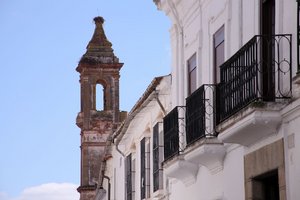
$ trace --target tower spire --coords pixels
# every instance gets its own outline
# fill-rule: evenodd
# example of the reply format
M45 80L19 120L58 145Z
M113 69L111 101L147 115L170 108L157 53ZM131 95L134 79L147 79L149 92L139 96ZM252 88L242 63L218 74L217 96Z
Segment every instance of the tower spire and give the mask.
M111 43L106 36L103 27L104 19L101 17L94 17L95 25L96 25L92 38L88 44L86 49L86 53L82 56L76 69L80 74L81 96L81 110L76 119L76 123L81 130L81 182L78 190L80 194L80 200L89 200L94 199L99 178L99 172L101 168L102 161L107 138L112 134L120 122L119 97L119 84L120 70L124 63L119 63L119 59L114 54ZM96 105L96 96L99 92L103 92L103 110L97 110ZM103 90L99 91L96 91L98 84L103 86Z
M92 38L88 44L86 48L87 50L85 54L81 57L80 63L118 63L119 59L114 55L111 42L108 40L105 34L103 27L104 21L103 17L98 16L94 18L95 25L95 30L93 35Z

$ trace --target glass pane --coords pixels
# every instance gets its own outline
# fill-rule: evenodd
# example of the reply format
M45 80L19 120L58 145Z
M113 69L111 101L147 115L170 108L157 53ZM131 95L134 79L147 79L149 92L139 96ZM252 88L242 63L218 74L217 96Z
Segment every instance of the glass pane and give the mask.
M196 78L196 68L195 68L190 72L189 77L189 94L191 94L197 89Z
M216 82L219 83L220 81L220 67L224 62L225 57L224 56L224 42L223 42L218 46L216 47L215 52L216 53L215 58L216 72L215 77L216 75Z
M197 65L196 58L196 54L194 54L188 61L188 95L192 94L196 89L197 88L196 79L196 71L197 71L196 69Z
M214 71L215 75L214 80L215 83L219 83L220 81L220 67L224 62L225 57L224 56L224 36L224 26L222 26L214 35Z

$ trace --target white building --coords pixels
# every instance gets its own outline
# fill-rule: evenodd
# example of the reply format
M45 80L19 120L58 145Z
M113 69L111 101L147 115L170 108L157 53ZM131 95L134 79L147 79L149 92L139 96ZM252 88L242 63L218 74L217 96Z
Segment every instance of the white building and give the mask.
M145 199L194 200L233 200L250 199L295 200L300 199L300 87L299 44L299 3L295 0L154 0L158 8L164 12L173 23L170 30L172 53L172 75L155 79L130 113L125 121L113 135L114 143L112 150L112 158L108 160L105 173L110 181L110 189L106 199L121 200ZM103 187L108 192L108 185L106 181Z
M109 187L111 188L107 195L112 199L147 199L151 197L160 197L164 195L162 162L163 160L163 131L162 122L167 110L171 110L170 97L171 74L166 76L159 77L155 77L142 96L131 110L126 120L119 127L112 137L114 141L111 152L112 158L106 161L106 169L105 173L109 178L110 187L105 181L104 188L107 192Z

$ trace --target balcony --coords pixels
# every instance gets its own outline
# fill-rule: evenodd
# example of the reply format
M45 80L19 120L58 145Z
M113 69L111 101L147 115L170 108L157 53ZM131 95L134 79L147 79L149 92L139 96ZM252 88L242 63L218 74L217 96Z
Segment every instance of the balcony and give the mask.
M292 59L291 44L291 34L280 34L282 35L265 36L259 35L255 36L247 43L234 55L221 66L221 81L217 87L217 112L216 120L218 127L218 131L223 132L218 137L226 142L230 142L239 143L245 145L249 145L261 138L269 135L275 132L277 126L281 120L279 112L284 103L284 99L289 99L292 95L292 82L291 63ZM246 142L248 134L253 134ZM233 128L228 130L229 126ZM236 123L238 121L241 123Z
M254 143L260 139L275 133L278 125L281 121L280 109L282 109L286 103L285 99L290 99L292 94L291 69L291 34L284 35L264 36L255 36L247 43L234 55L221 66L221 82L216 85L205 84L200 87L186 99L186 107L175 107L164 119L164 168L167 176L179 179L186 185L195 181L199 166L204 166L212 173L218 173L223 167L223 161L226 150L222 142L236 143L248 146Z
M177 106L169 113L165 116L163 120L164 140L164 159L165 161L172 158L173 156L177 155L184 150L185 142L184 136L185 122L184 115L185 111L185 107L183 106Z
M185 150L185 160L189 162L194 164L204 166L212 173L216 173L220 171L223 167L223 161L225 154L225 148L222 142L219 141L216 137L217 134L215 128L215 117L216 105L215 101L216 97L216 86L211 84L205 84L200 87L194 92L186 99L186 138L187 146Z
M183 106L177 106L167 115L163 118L164 136L164 161L163 163L164 171L168 177L175 178L182 181L186 186L194 182L195 182L198 169L198 166L192 163L188 162L184 160L184 149L186 145L184 134L185 134L185 112L186 108Z
M214 121L214 105L215 93L216 93L215 89L215 85L204 84L200 87L194 92L186 99L186 138L187 146L189 146L200 139L206 137L211 137L215 136Z
M215 127L215 103L216 89L215 85L205 84L200 87L194 92L186 99L186 107L181 106L175 107L164 119L164 150L165 161L177 154L184 151L185 148L193 144L202 138L207 137L212 137L216 136Z
M213 173L217 173L222 169L223 163L223 159L225 155L225 149L223 144L216 138L215 123L215 105L216 89L215 85L204 84L186 99L186 107L177 107L170 112L164 119L164 153L165 157L164 166L165 172L167 176L181 180L186 185L193 183L196 179L197 172L200 166L204 166Z

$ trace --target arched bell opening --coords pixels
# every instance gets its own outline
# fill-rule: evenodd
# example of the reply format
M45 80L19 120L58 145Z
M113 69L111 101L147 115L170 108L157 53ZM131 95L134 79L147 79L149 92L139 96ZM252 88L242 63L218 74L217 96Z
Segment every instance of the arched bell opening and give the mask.
M96 84L95 89L95 107L97 111L100 111L105 110L105 89L103 85L101 84Z
M93 103L95 110L99 111L103 111L110 110L109 101L109 88L106 83L106 82L102 80L98 80L94 86L94 94Z

